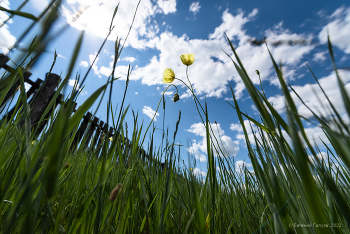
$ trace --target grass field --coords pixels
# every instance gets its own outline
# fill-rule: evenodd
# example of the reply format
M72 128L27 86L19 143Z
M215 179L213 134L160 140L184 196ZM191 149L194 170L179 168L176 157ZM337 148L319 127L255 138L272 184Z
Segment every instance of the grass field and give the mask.
M72 113L72 104L65 108L60 107L39 137L33 132L28 118L30 111L25 95L23 72L33 66L52 38L47 33L57 18L60 1L56 1L51 10L42 15L43 32L34 40L23 59L14 72L4 74L0 82L0 104L13 83L19 80L21 84L19 99L14 101L17 107L24 103L10 118L1 120L0 133L0 233L214 233L349 233L350 221L350 133L349 124L344 122L325 95L320 101L330 106L328 117L314 114L314 118L329 139L330 144L324 144L327 149L327 158L321 158L318 146L311 144L304 130L303 121L290 94L290 89L284 81L281 67L271 58L285 98L287 120L283 119L268 101L264 93L253 85L231 42L227 39L234 56L232 60L260 114L260 120L256 120L241 112L232 89L233 105L243 129L250 158L254 169L254 174L246 169L241 173L237 173L232 162L225 157L225 149L212 146L220 145L220 139L215 138L209 121L206 103L200 103L190 86L198 112L206 128L208 171L206 177L195 176L193 170L181 168L174 143L181 115L176 123L176 131L170 137L166 135L161 139L151 139L148 150L149 160L141 160L138 146L143 144L151 123L145 134L141 136L142 125L139 130L137 118L129 129L132 133L132 145L123 147L125 131L124 117L129 108L121 106L116 117L111 107L111 92L113 83L117 78L110 76L107 83L90 96L77 112ZM109 89L109 96L107 118L112 114L113 123L107 122L121 137L105 138L101 145L102 151L98 155L93 148L88 151L81 146L74 151L69 150L81 119L86 112ZM338 74L334 60L330 38L327 46L338 80L339 87L348 116L350 116L350 99ZM83 36L83 31L76 43L75 50L68 66L68 75L62 80L59 89L64 91L76 62ZM254 142L250 141L243 120L247 119L259 129L254 135ZM123 44L117 40L115 44L115 66L123 48ZM32 19L34 24L38 22L33 16L16 12L8 12ZM162 170L157 163L162 159L168 163ZM75 90L67 97L74 100L79 93ZM291 144L284 138L286 133L291 139ZM87 75L79 83L82 88ZM222 156L214 158L214 152ZM3 107L1 116L7 112ZM30 32L30 27L23 34Z

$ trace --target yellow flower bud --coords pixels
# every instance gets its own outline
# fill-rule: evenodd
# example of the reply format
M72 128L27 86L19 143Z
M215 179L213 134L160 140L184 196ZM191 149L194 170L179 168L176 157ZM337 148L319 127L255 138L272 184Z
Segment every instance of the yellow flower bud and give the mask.
M180 57L181 60L184 65L190 66L194 61L194 54L182 54Z
M166 68L164 71L163 76L163 82L166 83L172 83L175 79L175 75L174 71L170 68Z

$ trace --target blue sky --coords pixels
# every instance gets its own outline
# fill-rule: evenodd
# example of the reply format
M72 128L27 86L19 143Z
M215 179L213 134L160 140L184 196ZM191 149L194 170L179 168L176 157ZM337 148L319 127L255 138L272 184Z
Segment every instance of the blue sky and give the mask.
M276 61L283 63L285 78L308 104L321 108L312 92L312 87L319 91L305 63L307 62L345 120L349 122L342 104L327 50L327 30L329 31L334 48L337 66L341 68L349 67L350 55L350 4L345 1L298 1L208 1L142 0L137 13L133 27L115 71L115 76L120 78L113 87L112 101L114 107L122 102L128 65L133 67L125 103L139 114L139 126L143 122L143 132L149 124L163 92L168 85L162 83L162 75L165 68L172 68L178 78L188 84L186 77L186 67L180 62L180 55L184 53L194 53L195 60L188 70L189 77L194 88L195 93L203 105L206 96L210 120L213 130L220 133L221 139L231 158L240 166L246 162L246 166L251 169L243 134L235 111L226 101L232 102L232 97L228 83L232 86L242 110L252 116L259 117L231 60L223 51L233 55L223 35L226 31L254 84L260 89L258 77L254 71L259 70L266 95L280 113L284 114L284 103L275 73L265 45L255 46L250 43L250 39L261 39L265 36L270 49ZM48 50L32 69L32 81L38 77L42 79L51 66L55 49L59 55L53 72L65 77L75 44L82 29L86 31L82 47L74 74L78 72L84 76L108 31L112 14L118 1L68 0L62 5L60 19L55 25L54 32L67 23L71 26L53 42L49 45ZM172 98L176 90L172 86L166 94L165 128L169 127L169 139L172 140L179 109L182 114L178 132L175 142L184 145L181 150L181 157L187 165L188 152L192 153L197 161L195 172L205 175L207 166L205 130L200 118L189 90L179 81L174 81L179 91L180 101L173 103ZM117 36L124 39L127 34L138 0L121 0L119 9L114 22L115 27L112 33L88 76L84 89L78 99L78 105L82 104L96 89L104 84L111 73L114 51L114 42ZM15 16L9 23L0 29L0 52L7 53L7 48L11 46L31 22L26 19ZM38 16L47 5L49 0L32 0L21 10ZM306 131L309 136L326 140L320 128L305 123ZM16 9L22 2L17 0L1 0L0 5L5 8ZM28 35L20 46L25 48L40 30L39 25ZM162 128L164 114L161 104L154 123L157 128ZM311 113L293 95L300 114L311 118ZM343 68L340 74L349 91L350 71ZM273 46L275 41L305 40L304 44L285 44ZM106 107L107 97L96 116L106 121ZM161 130L155 130L155 144L159 147L161 140ZM126 118L130 130L134 124L131 109ZM89 5L77 21L72 22L72 17ZM6 13L0 11L0 22L7 18ZM19 53L15 51L10 55L14 60ZM320 147L322 152L326 152L324 147ZM75 83L72 76L71 86ZM187 145L190 139L192 146Z

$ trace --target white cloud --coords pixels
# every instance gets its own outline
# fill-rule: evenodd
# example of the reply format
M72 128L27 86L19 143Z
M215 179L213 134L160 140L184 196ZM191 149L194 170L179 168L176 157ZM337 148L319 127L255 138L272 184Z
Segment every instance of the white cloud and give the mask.
M113 1L105 1L101 5L99 1L89 0L68 0L66 5L62 5L62 14L66 17L67 21L71 26L80 30L84 29L89 33L93 34L99 37L105 38L108 32L110 24L117 2ZM149 40L154 37L159 32L159 28L155 18L156 14L167 14L176 12L176 0L158 0L157 2L149 0L142 0L138 8L137 15L125 46L131 46L138 49L144 49L150 44ZM108 40L115 41L118 36L125 39L133 19L136 8L138 4L139 0L129 0L127 1L121 1L116 15L113 24L115 27ZM75 17L79 15L79 18L74 22Z
M322 51L324 52L319 52L314 54L313 61L318 62L322 62L326 60L326 56L324 55L328 52L326 51Z
M206 130L204 125L201 123L195 123L190 126L190 129L185 130L192 133L193 133L197 136L200 136L202 139L198 142L194 139L192 146L189 148L187 148L187 151L195 155L196 159L200 159L198 160L203 161L205 156L201 153L207 154L207 153ZM221 154L220 150L220 156L235 156L238 152L239 148L231 138L225 134L224 130L222 130L220 124L216 124L211 124L216 139L218 139L220 147L225 154L225 149L227 153L228 154L222 155ZM212 137L214 145L215 146L218 151L219 149L218 145L214 137ZM214 156L218 157L218 154L214 148Z
M321 31L318 35L318 37L321 43L327 43L327 37L329 31L330 38L333 45L334 46L336 46L348 54L350 53L350 46L349 42L350 32L350 7L346 8L347 7L340 7L329 17L330 21L327 25L323 27Z
M244 36L245 32L242 28L244 24L248 22L253 20L255 15L258 13L258 9L255 8L247 17L244 17L244 12L241 10L239 10L237 15L235 16L234 16L228 12L228 9L224 10L222 18L223 22L220 26L216 28L213 34L210 34L209 39L217 39L224 38L224 32L226 32L228 37L231 38L235 36Z
M311 144L311 145L315 145L315 142L318 146L323 145L323 144L320 138L328 145L329 141L325 135L320 127L316 126L312 126L310 127L304 127L305 132ZM258 132L258 127L254 124L253 123L249 123L249 120L244 120L244 125L246 129L248 136L249 142L253 145L255 145L254 132L256 137L259 142L263 142L260 134L260 129ZM282 129L282 134L288 144L292 147L293 147L292 139L289 136L286 131ZM236 137L240 142L245 142L245 138L244 133L240 133L236 135ZM263 135L264 133L264 138L265 140L269 140L269 139L266 132L262 130ZM278 134L279 134L278 128L274 131ZM299 133L300 139L303 139L301 133ZM304 141L303 143L306 148L306 144Z
M57 54L57 57L61 58L66 59L66 57L60 54Z
M195 2L192 2L189 8L189 11L194 13L195 16L197 12L198 13L201 7L199 4L199 1Z
M148 106L144 106L142 110L142 112L146 115L151 119L152 119L155 113L154 109L153 111L152 108ZM157 121L157 116L159 116L159 113L157 113L155 119L154 117L154 121Z
M194 168L193 170L193 174L196 175L205 177L205 176L208 174L198 168Z
M330 143L328 139L321 128L316 126L308 128L306 128L304 129L307 136L311 144L311 145L315 145L315 143L319 146L324 146L322 142L322 141L325 142L327 144L329 144ZM300 137L302 137L301 134L300 135L299 133ZM306 146L306 143L303 144ZM321 142L320 137L322 140Z
M84 60L80 61L80 64L79 65L83 67L88 67L88 62L86 61L82 61Z
M13 21L8 21L7 24L3 25L0 29L0 53L2 53L7 54L9 50L8 49L13 46L16 41L16 38L12 35L8 29L8 24L11 23ZM8 19L8 15L3 11L0 11L0 22L3 22ZM5 0L0 2L0 6L6 8L6 9L10 9L10 4L8 0Z
M251 144L255 144L254 136L253 132L257 133L256 134L256 136L259 140L261 139L260 136L257 131L258 129L255 124L251 123L249 123L249 120L244 120L244 125L248 135L248 138ZM236 138L241 141L245 142L245 137L243 132L244 131L240 131L240 133L236 135ZM241 129L243 130L243 128Z
M318 110L322 112L325 117L330 117L326 109L331 109L330 105L329 105L317 84L308 84L301 86L292 86L301 98L316 114L320 114ZM320 78L319 82L322 87L345 123L349 124L349 119L346 112L339 89L337 80L334 71L330 75ZM321 138L327 145L329 141L320 127L312 125L309 126L304 128L311 144L324 145L320 139ZM285 113L285 108L284 104L285 102L284 97L280 95L276 95L268 98L269 101L279 113ZM307 109L293 92L290 92L300 115L301 115L308 119L314 115ZM345 85L345 89L350 93L350 71L339 70L339 74L342 80ZM249 140L254 144L254 139L252 131L249 125L249 121L245 119L244 123L248 133ZM283 135L291 146L292 145L292 141L285 131L283 131ZM313 88L323 103L323 107L319 102L312 89ZM244 141L245 139L244 134L238 134L237 139ZM253 132L258 129L253 123ZM257 134L259 140L261 135ZM231 128L235 129L236 125Z
M199 160L201 162L207 162L207 157L204 155L200 153L198 152L200 151L195 151L197 152L194 152L195 159Z
M252 164L248 163L244 162L246 161L239 160L241 161L236 161L235 164L235 170L240 173L244 172L244 169L250 167L252 167Z
M132 63L137 60L136 58L132 57L126 57L121 60L132 62L130 63Z
M173 99L174 92L172 91L168 91L163 95L166 96L172 97L170 98ZM161 93L160 91L160 95L162 95L164 91L162 91Z
M27 83L24 83L25 92L28 92L31 87L31 85Z
M260 84L259 78L255 72L256 70L260 71L262 81L268 80L273 84L278 86L272 63L267 50L266 46L254 46L248 42L249 37L243 27L248 22L253 21L259 10L255 9L247 14L240 10L235 17L226 10L222 14L223 22L209 36L208 40L202 39L189 39L187 35L178 36L174 35L170 32L166 31L157 36L150 38L144 45L159 51L159 55L154 55L146 66L135 68L130 79L135 80L141 80L142 84L153 85L163 85L162 78L164 69L169 67L173 69L177 77L181 79L188 85L189 84L186 78L186 70L179 58L182 53L193 53L196 59L189 69L189 77L194 88L195 94L201 98L204 96L221 98L228 90L227 82L233 80L235 83L234 91L237 98L241 98L245 87L231 60L222 50L227 52L232 55L231 49L223 36L225 31L230 38L235 38L239 46L236 46L236 50L248 73L251 79L254 84ZM294 45L287 44L269 48L272 54L278 59L284 59L287 79L293 79L297 74L296 72L303 57L314 48L310 45ZM281 23L266 31L270 41L279 40L299 40L306 37L308 40L312 37L305 35L291 33L288 29L283 29ZM180 100L193 96L181 82L176 80L174 84L186 90L179 90ZM105 72L101 72L100 68L94 69L95 74L100 76L105 74L109 75L111 71L111 64L108 68L104 68ZM127 67L119 67L119 75L125 76L127 72Z
M139 92L135 92L135 95L139 94L137 93Z
M235 131L242 132L243 130L243 129L240 123L236 124L232 123L230 126L230 130Z
M268 51L265 45L261 46L255 46L249 43L251 37L247 34L243 27L248 22L253 21L259 10L255 9L244 18L244 12L240 10L236 16L231 15L227 10L224 11L222 19L223 19L223 23L215 29L214 33L209 35L211 40L216 40L224 38L224 31L232 41L233 45L245 68L249 76L254 84L260 84L259 78L254 71L259 69L262 81L266 80L270 80L270 83L279 86L276 77ZM291 33L289 30L282 27L283 23L281 21L271 29L266 30L264 33L267 37L269 48L274 58L277 62L281 61L285 63L285 70L289 71L289 74L285 74L287 79L294 79L295 69L298 68L299 64L304 56L309 53L314 47L311 43L312 36L308 35ZM236 84L235 89L235 95L240 98L245 87L239 76L235 73L233 79ZM277 46L271 46L271 43L282 41L293 41L295 40L306 40L306 44L288 44L288 43ZM223 49L230 54L230 49Z
M169 67L173 68L175 74L187 84L189 84L186 78L186 69L179 58L182 53L191 53L195 54L195 62L189 69L189 77L197 95L207 94L207 97L213 96L220 97L223 93L227 91L227 82L232 76L232 66L231 68L220 62L215 62L209 57L213 55L226 63L230 62L229 58L221 51L223 43L219 41L198 40L198 39L189 41L187 36L178 37L169 32L163 32L160 37L153 40L157 41L156 48L160 51L160 55L152 57L149 64L134 70L131 79L137 80L141 79L143 84L154 85L163 84L162 79L164 69ZM175 81L174 84L186 87L179 81ZM180 92L180 99L184 98ZM216 78L212 79L214 75ZM187 97L191 96L189 93Z
M175 13L176 11L176 0L158 0L157 3L159 7L162 11L164 14Z
M292 33L289 30L282 27L282 22L278 23L275 27L266 31L266 36L268 39L268 44L275 42L284 41L304 41L305 39L305 44L301 44L291 45L287 43L274 47L268 47L271 49L273 48L273 57L277 62L281 61L289 65L293 65L298 63L302 59L304 55L310 52L315 46L311 45L312 37L311 35L308 35Z
M74 79L69 79L68 84L70 86L74 87L76 80ZM77 85L77 89L79 89L79 82Z
M323 152L321 152L316 155L316 156L321 163L322 163L323 160L326 163L328 163L328 158L327 153ZM308 156L311 163L316 164L316 161L314 156L312 155L310 155Z
M301 86L293 85L292 87L301 98L315 113L320 114L318 110L320 110L323 115L328 116L328 115L323 106L319 102L313 91L314 90L320 98L325 106L330 109L330 107L316 81L314 84L308 84ZM334 72L333 72L327 76L323 77L318 80L320 84L338 112L341 114L345 113L345 108L343 102L338 100L342 100L341 94L339 88L336 76ZM276 95L268 98L268 101L273 104L274 108L280 113L285 112L284 97L280 95ZM295 94L291 91L290 93L298 109L299 114L307 118L312 117L312 113L306 108ZM338 72L348 92L350 92L350 72L345 70L339 70Z

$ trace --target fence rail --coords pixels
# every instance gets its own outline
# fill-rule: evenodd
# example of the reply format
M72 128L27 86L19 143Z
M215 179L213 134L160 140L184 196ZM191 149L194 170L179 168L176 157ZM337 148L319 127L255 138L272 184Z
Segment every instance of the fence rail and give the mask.
M50 110L43 119L45 119L38 125L44 111L56 93L55 89L58 87L61 77L54 73L46 74L45 82L39 78L34 82L28 78L32 75L29 71L24 71L24 81L30 85L31 85L30 89L26 92L27 100L31 99L28 103L31 109L30 117L31 121L31 125L36 131L38 135L40 134L46 125L51 114L58 105L64 103L65 107L69 102L63 102L64 95L59 94L56 100L56 105L53 105ZM93 148L98 151L98 155L101 149L100 146L106 134L110 137L115 137L113 133L114 128L109 126L97 117L92 118L92 114L88 111L83 117L80 125L77 131L72 144L70 150L75 150L78 145L82 140L85 132L86 140L83 148ZM0 108L4 107L8 102L9 99L14 96L19 89L20 85L19 81L12 85L0 106ZM6 64L10 59L6 56L0 53L0 69L3 68L9 72L15 72L15 69ZM15 110L15 106L3 116L9 120ZM140 151L142 159L149 158L145 150L141 147ZM126 137L125 138L127 143L129 146L133 143ZM77 104L74 101L73 111L75 113Z

